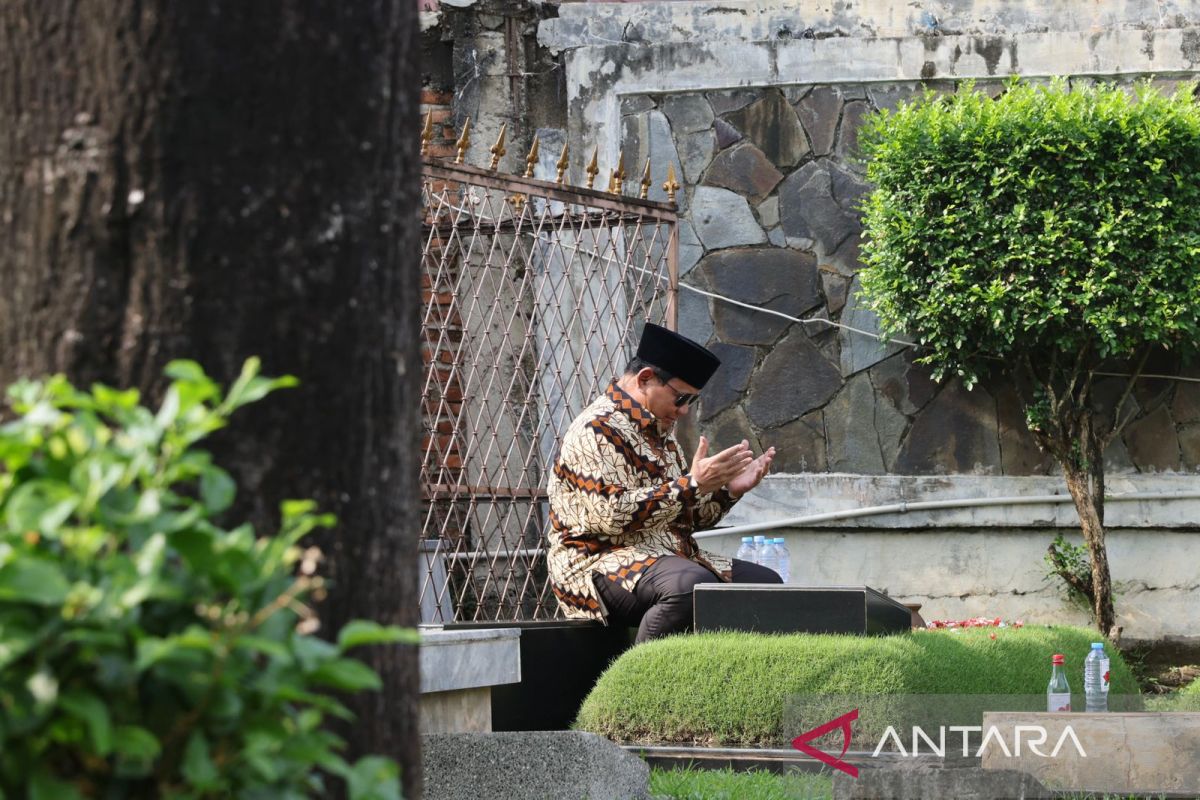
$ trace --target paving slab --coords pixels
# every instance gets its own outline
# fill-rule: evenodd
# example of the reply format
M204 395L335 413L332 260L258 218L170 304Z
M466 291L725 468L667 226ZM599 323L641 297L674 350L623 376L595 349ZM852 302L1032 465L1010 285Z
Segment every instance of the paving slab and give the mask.
M523 732L434 734L422 736L424 800L460 800L464 798L501 798L513 800L643 800L648 797L649 768L644 761L599 735L580 731Z

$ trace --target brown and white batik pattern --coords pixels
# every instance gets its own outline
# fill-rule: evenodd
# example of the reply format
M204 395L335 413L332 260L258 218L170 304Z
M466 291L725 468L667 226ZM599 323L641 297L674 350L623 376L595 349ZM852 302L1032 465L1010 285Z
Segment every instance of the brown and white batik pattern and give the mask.
M632 592L643 571L661 557L675 555L686 557L712 570L724 581L731 580L731 560L700 549L691 534L716 524L736 502L724 489L699 495L692 483L678 442L671 434L662 435L655 417L614 382L569 426L548 484L550 516L548 564L551 586L566 617L602 620L606 614L591 578L596 573Z

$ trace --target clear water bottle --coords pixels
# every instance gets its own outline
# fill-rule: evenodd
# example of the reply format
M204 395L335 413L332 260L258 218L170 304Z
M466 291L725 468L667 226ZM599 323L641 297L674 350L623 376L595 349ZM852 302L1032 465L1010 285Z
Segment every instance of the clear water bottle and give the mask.
M1110 671L1110 661L1105 652L1102 642L1094 642L1084 664L1085 711L1090 712L1106 712L1108 708L1108 698Z
M772 538L765 538L762 548L759 555L759 563L763 566L772 570L778 572L778 562L777 551Z
M753 543L755 550L753 563L761 565L765 549L765 535L754 535Z
M774 539L777 561L777 571L784 583L788 583L790 579L790 554L782 537L777 537Z
M1047 690L1047 712L1069 712L1071 703L1070 689L1065 672L1065 658L1063 654L1054 654L1052 658L1052 675Z
M741 544L735 554L736 559L753 563L755 559L755 550L752 536L745 536L741 538Z

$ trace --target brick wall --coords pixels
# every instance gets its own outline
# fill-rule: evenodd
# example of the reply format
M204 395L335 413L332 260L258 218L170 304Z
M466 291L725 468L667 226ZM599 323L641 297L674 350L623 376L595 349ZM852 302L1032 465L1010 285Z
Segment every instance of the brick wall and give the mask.
M426 154L436 158L453 158L455 154L454 144L457 138L452 122L452 110L453 92L426 88L421 91L421 103L420 108L421 122L423 126L427 115L432 111L433 131L434 135Z
M426 243L422 274L422 302L426 310L422 354L427 381L423 408L424 433L422 444L424 459L423 483L452 486L461 482L463 471L461 438L457 431L462 408L463 394L460 377L462 328L461 319L452 293L458 277L457 254L445 252L442 244L436 237ZM427 148L427 156L442 159L454 158L456 134L451 123L453 93L425 87L421 93L421 124L432 113L433 137ZM443 191L443 186L432 184L427 189L435 193Z

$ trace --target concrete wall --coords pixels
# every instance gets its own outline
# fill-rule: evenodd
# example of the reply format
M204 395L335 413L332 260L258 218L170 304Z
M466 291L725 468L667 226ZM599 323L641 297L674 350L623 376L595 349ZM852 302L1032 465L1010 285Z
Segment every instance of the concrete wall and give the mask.
M1062 479L1047 477L930 476L770 475L763 485L737 505L722 524L739 525L776 521L791 551L792 582L819 585L867 584L905 602L922 603L925 620L993 616L1035 624L1089 623L1087 609L1068 599L1059 579L1046 577L1045 550L1058 532L1077 544L1082 543L1072 503L991 506L888 514L798 527L787 519L890 504L981 498L1067 496ZM1114 479L1109 491L1116 496L1106 507L1107 537L1119 623L1131 639L1188 638L1200 633L1200 605L1195 600L1200 584L1200 529L1200 498L1165 500L1162 495L1199 494L1196 480L1190 476L1131 475ZM740 542L736 534L702 537L703 546L731 556ZM1150 493L1161 499L1120 500Z

